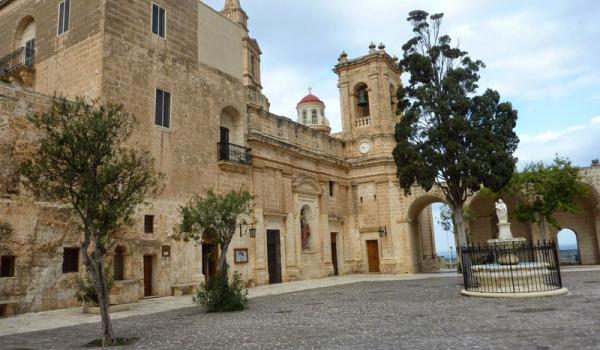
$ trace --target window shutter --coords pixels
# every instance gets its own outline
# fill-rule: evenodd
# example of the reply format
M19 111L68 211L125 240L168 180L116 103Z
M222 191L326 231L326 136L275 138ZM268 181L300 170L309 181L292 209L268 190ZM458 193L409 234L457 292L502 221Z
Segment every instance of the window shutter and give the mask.
M70 0L65 0L64 4L64 20L63 33L69 30L70 10Z
M65 3L63 2L62 1L59 5L59 13L58 30L58 34L62 34L63 33L64 23L64 15Z
M162 126L163 105L163 91L156 89L155 114L155 124L159 126Z
M166 17L165 9L161 8L160 7L159 14L159 31L158 35L163 38L165 37Z
M171 127L170 126L170 106L171 94L168 92L163 92L164 97L163 114L163 126L167 128Z
M152 9L152 33L158 35L159 31L158 32L159 14L159 9L157 5L155 4L153 4Z

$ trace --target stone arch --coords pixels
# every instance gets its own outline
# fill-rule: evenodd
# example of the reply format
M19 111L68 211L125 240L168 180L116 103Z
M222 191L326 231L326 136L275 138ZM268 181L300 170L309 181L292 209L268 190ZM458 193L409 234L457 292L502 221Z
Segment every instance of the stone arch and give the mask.
M582 265L600 264L600 196L595 188L588 184L583 183L588 190L588 195L582 198L578 201L579 211L575 213L558 212L554 214L560 227L569 229L575 232L577 239L580 261ZM555 230L548 236L552 239L556 241L559 230Z
M557 248L559 251L559 260L562 265L577 265L581 264L581 260L580 255L578 234L575 230L568 228L563 228L557 232L556 237Z
M437 257L435 243L434 228L430 225L434 219L431 209L431 206L436 203L440 203L447 204L444 195L437 187L428 192L422 191L414 195L409 205L406 210L406 221L409 223L410 237L412 244L412 250L413 264L416 268L417 272L427 272L439 270L443 261Z
M244 145L244 129L243 131L244 122L240 112L236 108L232 106L228 106L223 108L220 115L220 128L219 133L220 137L219 142L225 142L238 145Z
M32 39L35 39L36 31L36 26L35 21L33 17L28 15L23 18L19 23L16 30L14 39L13 44L13 48L16 49L23 47L25 47L26 42Z
M354 104L356 118L365 118L370 116L370 107L369 88L367 84L363 82L358 82L354 87L353 91L354 101L353 106ZM362 104L362 102L366 102L366 104Z

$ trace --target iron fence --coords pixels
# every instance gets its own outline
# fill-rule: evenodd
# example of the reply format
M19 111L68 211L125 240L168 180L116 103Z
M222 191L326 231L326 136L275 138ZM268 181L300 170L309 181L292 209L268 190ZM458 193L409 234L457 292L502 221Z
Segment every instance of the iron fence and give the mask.
M226 161L248 165L252 164L251 163L251 149L241 146L229 143L224 143L218 142L218 157L219 161Z
M27 67L32 68L35 62L35 50L23 47L20 48L1 58L0 59L0 75L4 75L21 67Z
M559 261L555 242L540 242L533 244L526 242L504 242L493 245L475 245L461 248L460 251L465 290L470 292L493 293L525 293L540 292L561 289L562 285Z
M579 251L578 249L570 249L568 250L560 250L559 253L559 260L562 265L578 265L581 263Z

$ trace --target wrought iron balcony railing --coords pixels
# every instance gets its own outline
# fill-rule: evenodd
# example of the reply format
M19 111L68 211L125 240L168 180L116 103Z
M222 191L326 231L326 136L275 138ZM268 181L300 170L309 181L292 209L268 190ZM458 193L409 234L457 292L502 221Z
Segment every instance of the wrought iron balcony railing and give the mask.
M219 161L225 161L237 163L247 165L251 165L251 149L241 146L229 143L224 143L218 142L218 157Z
M35 50L23 47L22 47L1 58L0 59L0 76L5 75L20 68L33 68L35 61Z

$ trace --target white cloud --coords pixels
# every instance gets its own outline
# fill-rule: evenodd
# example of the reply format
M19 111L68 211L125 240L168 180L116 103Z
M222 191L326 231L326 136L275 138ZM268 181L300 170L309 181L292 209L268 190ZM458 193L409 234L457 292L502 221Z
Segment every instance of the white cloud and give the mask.
M525 163L535 161L548 161L553 159L557 155L569 157L576 164L582 166L589 165L590 160L600 157L600 139L596 136L600 134L600 115L590 119L588 123L584 125L576 125L560 131L553 130L549 130L533 135L520 135L521 142L516 154L521 163Z

